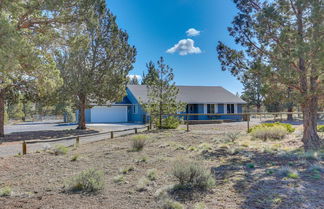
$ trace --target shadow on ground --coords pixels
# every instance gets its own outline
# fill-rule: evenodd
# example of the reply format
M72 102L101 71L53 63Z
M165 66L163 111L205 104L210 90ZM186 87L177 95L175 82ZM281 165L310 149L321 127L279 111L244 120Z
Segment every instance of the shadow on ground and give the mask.
M235 154L230 154L223 151L225 150L216 150L210 153L205 153L203 157L209 159L217 158L221 155L227 155L227 160L219 166L210 168L212 172L215 176L217 184L225 188L226 183L230 182L235 192L242 196L244 200L241 205L242 209L272 208L289 209L324 208L324 172L319 173L315 173L309 169L312 164L324 164L320 159L308 161L290 153L286 154L270 153L243 150ZM298 171L299 176L296 178L290 178L280 175L280 168L287 166Z

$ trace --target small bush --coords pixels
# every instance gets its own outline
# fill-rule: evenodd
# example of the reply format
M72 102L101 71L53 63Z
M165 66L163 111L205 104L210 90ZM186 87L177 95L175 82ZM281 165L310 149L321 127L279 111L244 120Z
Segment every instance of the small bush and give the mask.
M281 176L289 178L293 178L294 179L299 178L299 176L298 171L287 166L283 167L278 170L278 174Z
M251 135L255 138L261 139L265 141L269 139L273 139L278 140L282 139L287 135L287 131L284 127L278 126L275 126L271 127L262 127L255 129L251 132Z
M157 171L156 169L149 169L147 172L147 178L152 181L156 180L157 178L157 173L156 175Z
M57 146L56 144L53 150L55 155L64 155L68 152L68 148L66 146L59 144Z
M113 179L113 182L119 184L120 184L124 182L125 182L124 177L123 175L117 175L119 176L115 176Z
M159 122L157 122L157 127L161 128L162 129L174 129L178 128L178 127L180 124L180 120L177 118L173 116L169 116L169 117L163 119L162 121L162 125L159 124Z
M281 127L285 128L288 133L293 133L295 131L295 127L294 129L291 124L281 123L278 122L274 123L263 123L255 126L249 129L248 132L250 133L254 131L256 129L267 127Z
M79 157L79 154L76 154L71 157L71 161L77 161Z
M256 166L252 163L248 163L247 165L246 163L246 167L250 169L254 169L255 167Z
M90 169L83 171L78 175L71 179L69 183L68 184L68 190L73 191L81 191L89 193L96 192L103 189L104 187L104 172L99 170L93 169Z
M228 132L226 135L226 136L231 142L235 142L239 137L240 136L240 132Z
M7 186L0 189L0 197L7 196L11 196L12 192L12 189L9 187Z
M206 203L201 202L200 203L196 203L194 207L194 209L207 209L206 205L204 204Z
M132 139L132 145L131 143L132 148L132 151L141 151L144 147L146 143L147 137L148 136L142 135L136 135L138 136L134 136Z
M324 125L318 125L317 127L317 131L320 132L324 132Z
M198 188L204 190L210 189L211 187L215 185L215 181L209 170L207 170L203 167L202 167L200 163L192 161L188 161L180 160L174 164L172 171L173 176L178 180L178 184L177 187L180 188Z
M169 199L165 199L163 202L162 208L165 209L184 209L185 207L180 203L176 201L173 201Z
M302 153L300 157L303 159L308 160L319 160L321 157L317 151L309 151Z
M139 180L136 186L136 190L140 192L148 190L148 188L150 184L150 180L145 177L143 177L140 179Z
M136 169L132 166L131 166L124 168L119 171L120 173L125 174L126 174L130 172L135 170Z

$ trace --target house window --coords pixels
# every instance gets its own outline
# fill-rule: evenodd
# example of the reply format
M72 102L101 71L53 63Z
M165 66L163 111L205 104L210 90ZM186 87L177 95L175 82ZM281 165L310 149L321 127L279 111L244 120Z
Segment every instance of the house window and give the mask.
M213 104L207 104L207 113L215 113L215 105Z
M189 113L193 113L194 111L194 105L190 104L188 104L187 107L187 112Z
M138 105L133 105L133 114L138 114Z
M227 113L235 113L234 110L234 104L227 104Z

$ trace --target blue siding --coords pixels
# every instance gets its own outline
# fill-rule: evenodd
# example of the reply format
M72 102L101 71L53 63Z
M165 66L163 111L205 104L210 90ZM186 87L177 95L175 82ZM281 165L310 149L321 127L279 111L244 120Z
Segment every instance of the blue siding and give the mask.
M85 112L85 117L86 123L91 123L91 109L86 109ZM76 120L78 123L79 119L79 110L76 110Z
M218 104L218 112L216 113L224 113L224 104Z
M134 114L133 110L134 110L133 106L131 106L127 109L129 109L129 115L128 113L129 118L129 122L138 122L142 123L144 122L144 118L146 114L145 112L135 97L128 88L126 90L128 99L132 105L137 105L138 109L137 114Z

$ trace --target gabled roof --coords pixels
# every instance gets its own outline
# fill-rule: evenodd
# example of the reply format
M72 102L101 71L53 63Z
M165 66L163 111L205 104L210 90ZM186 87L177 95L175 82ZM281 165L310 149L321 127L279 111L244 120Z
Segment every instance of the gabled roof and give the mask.
M188 104L210 104L223 103L227 103L246 104L246 102L240 98L236 96L222 87L218 86L176 86L179 90L178 97L177 95L177 100ZM138 101L147 102L148 100L148 89L146 85L128 85L127 87L136 98Z

